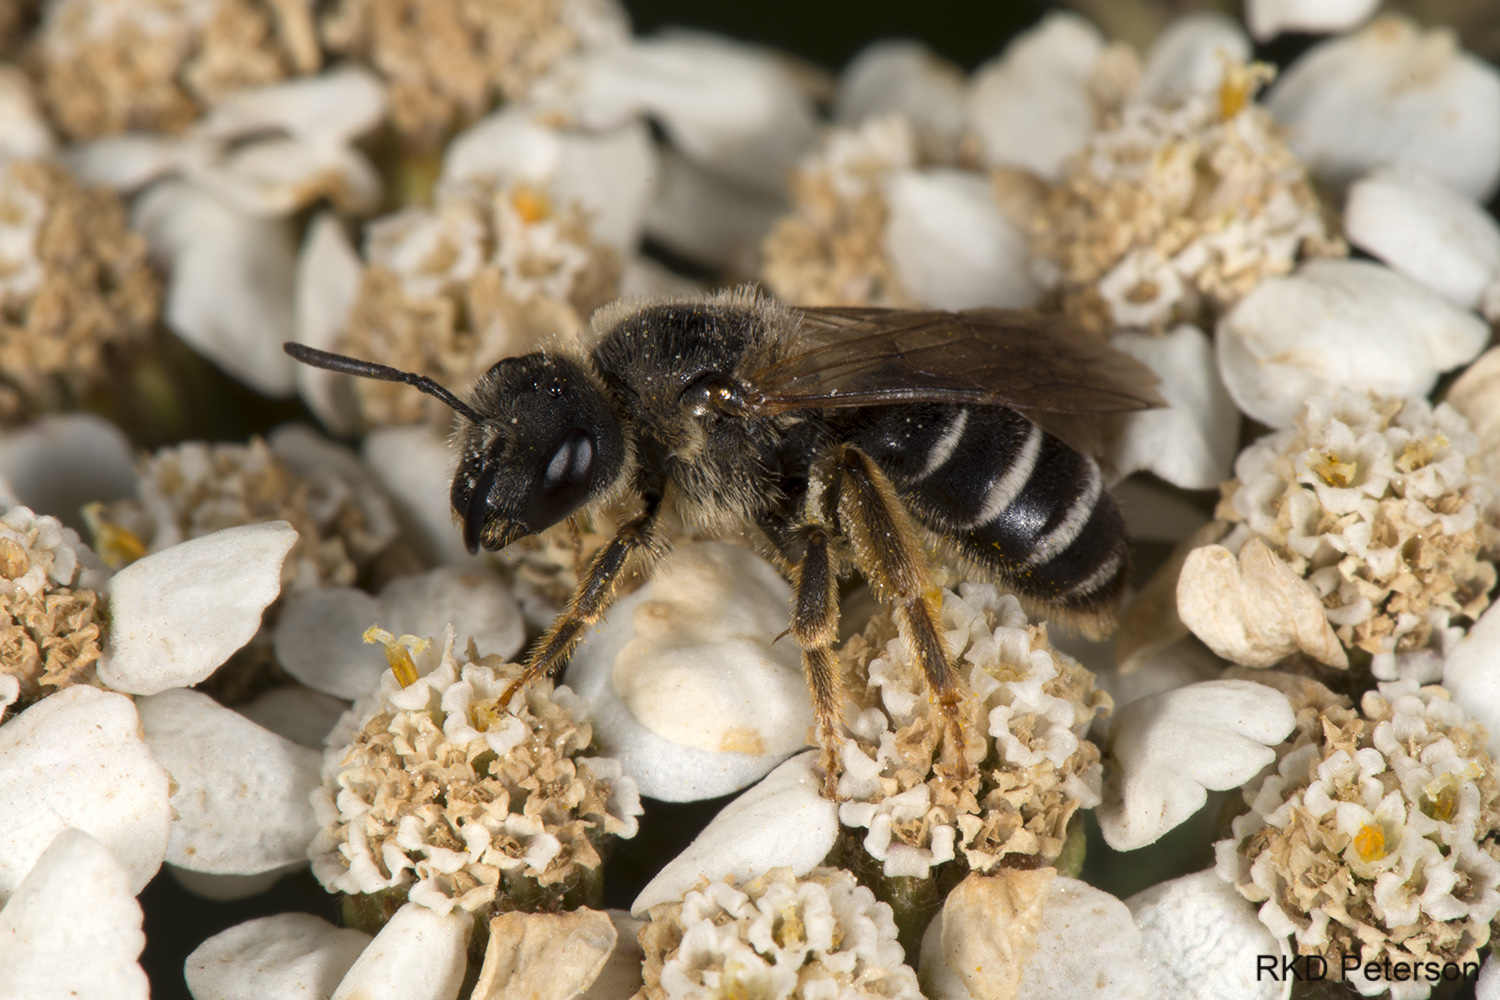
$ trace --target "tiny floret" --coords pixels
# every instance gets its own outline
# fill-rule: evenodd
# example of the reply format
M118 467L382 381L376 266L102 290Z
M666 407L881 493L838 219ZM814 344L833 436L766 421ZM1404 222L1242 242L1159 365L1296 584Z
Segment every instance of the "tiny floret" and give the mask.
M639 932L645 955L643 997L647 1000L704 1000L721 997L754 997L764 1000L803 998L920 1000L915 972L905 962L891 908L844 870L819 867L800 880L782 867L745 882L706 882L686 894L680 903L662 903L651 909L651 922Z
M1297 711L1297 731L1281 749L1277 767L1243 789L1248 811L1233 820L1232 837L1217 843L1218 873L1259 907L1260 919L1277 935L1291 934L1296 952L1325 957L1335 976L1344 954L1366 963L1478 962L1491 936L1491 923L1500 912L1500 791L1482 728L1468 719L1443 688L1404 680L1382 684L1362 697L1359 711L1315 682L1301 681L1289 694ZM1364 995L1381 994L1391 983L1353 979ZM1401 996L1427 996L1425 988Z
M18 703L24 705L71 684L94 682L93 666L101 654L101 599L96 589L106 573L76 534L51 516L40 516L24 506L0 507L0 675L16 679Z
M847 689L859 708L842 752L840 821L847 827L868 829L862 844L890 876L928 876L932 867L962 856L970 869L990 873L1010 854L1049 865L1061 855L1074 812L1101 803L1100 750L1085 738L1094 716L1110 712L1112 699L1094 686L1092 674L1048 643L1045 627L1030 625L1016 598L988 584L963 583L958 593L943 592L942 623L950 649L958 652L956 670L971 693L964 706L965 756L974 773L962 784L944 777L950 766L941 762L945 726L933 712L919 665L884 613L840 651Z
M1267 277L1289 273L1301 255L1345 254L1346 249L1329 224L1303 164L1288 149L1266 109L1250 100L1269 74L1267 66L1227 64L1218 93L1192 93L1164 102L1136 100L1125 103L1071 160L1062 177L1051 189L1033 225L1033 249L1038 256L1038 277L1059 294L1068 313L1103 330L1135 325L1162 331L1179 320L1205 325Z
M1241 453L1218 513L1237 526L1225 545L1259 537L1297 576L1304 577L1323 604L1329 624L1344 646L1372 654L1377 677L1393 678L1400 663L1439 657L1459 634L1458 621L1478 619L1496 582L1496 568L1489 555L1497 541L1497 530L1483 514L1492 502L1494 488L1478 467L1476 439L1463 417L1447 405L1342 392L1334 398L1315 397L1308 401L1294 427L1264 437Z
M435 910L541 909L586 903L598 885L602 846L613 837L634 837L641 808L634 780L623 774L619 761L589 755L592 734L584 703L567 688L538 681L522 689L506 707L498 700L524 668L495 656L455 653L452 627L440 642L370 631L418 675L409 683L385 673L377 697L345 717L347 744L332 739L324 763L324 786L314 793L314 808L322 828L309 849L315 875L329 890L353 895L393 893Z

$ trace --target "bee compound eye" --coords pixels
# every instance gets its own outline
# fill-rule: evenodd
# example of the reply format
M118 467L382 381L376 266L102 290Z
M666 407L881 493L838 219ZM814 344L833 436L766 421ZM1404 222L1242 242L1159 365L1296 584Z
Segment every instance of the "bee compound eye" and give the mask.
M593 480L597 448L594 437L583 429L573 428L562 436L538 479L533 484L528 494L522 520L532 532L541 531L570 515L587 499Z

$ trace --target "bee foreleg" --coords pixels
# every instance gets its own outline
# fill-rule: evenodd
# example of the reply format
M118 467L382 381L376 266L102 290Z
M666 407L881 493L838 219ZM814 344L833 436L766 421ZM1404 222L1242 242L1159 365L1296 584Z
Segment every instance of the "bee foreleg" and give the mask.
M564 610L532 648L524 673L506 689L500 703L507 706L515 692L538 677L553 674L564 665L587 629L600 621L614 601L619 582L634 557L652 552L660 501L648 497L645 512L621 525L613 539L594 556Z
M891 609L892 616L912 647L945 725L949 775L955 780L966 781L972 772L964 751L963 696L939 628L941 592L932 581L925 555L906 509L885 474L859 449L847 445L840 447L834 467L837 511L842 529L852 543L855 560L880 601Z

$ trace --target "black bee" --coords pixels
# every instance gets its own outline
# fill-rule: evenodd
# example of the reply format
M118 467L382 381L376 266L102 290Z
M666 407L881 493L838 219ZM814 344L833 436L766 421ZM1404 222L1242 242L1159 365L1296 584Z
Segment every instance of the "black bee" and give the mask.
M835 656L839 578L859 569L916 650L932 694L949 725L948 747L961 748L960 692L939 630L940 593L931 581L924 543L946 550L974 570L997 579L1032 606L1095 634L1111 626L1127 569L1127 539L1120 511L1102 481L1099 465L1026 416L1137 410L1157 404L1149 369L1062 321L1014 311L911 312L869 308L788 308L745 289L705 299L608 306L596 312L581 349L546 351L501 360L480 379L466 402L426 377L290 343L284 349L298 361L337 372L411 384L452 406L461 420L451 503L468 549L497 550L575 515L634 495L640 507L591 561L566 608L531 650L523 682L561 668L588 627L602 619L627 568L648 566L664 548L656 525L669 505L691 532L757 534L794 586L791 625L812 691L828 789L835 784L841 695ZM961 773L966 766L958 749L946 756Z

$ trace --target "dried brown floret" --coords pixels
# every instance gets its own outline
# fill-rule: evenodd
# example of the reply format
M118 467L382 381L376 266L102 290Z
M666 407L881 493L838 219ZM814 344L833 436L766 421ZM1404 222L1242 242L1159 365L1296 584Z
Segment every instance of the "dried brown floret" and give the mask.
M93 664L100 656L101 607L99 594L93 589L96 563L83 547L77 536L54 518L36 515L26 507L0 508L0 673L16 678L22 705L68 685L94 682Z
M330 6L319 24L329 50L373 64L389 81L392 119L397 129L413 144L426 148L438 147L446 136L479 118L502 98L513 100L524 97L533 82L565 56L609 38L623 40L626 33L624 17L609 4L560 0L343 0Z
M128 229L122 203L113 192L83 187L59 165L14 160L0 167L0 424L14 424L40 411L66 406L108 377L114 349L143 341L154 324L160 304L160 286L149 266L145 241Z
M76 140L132 131L180 132L228 93L315 72L322 61L308 4L299 0L61 0L51 5L30 46L28 62L43 99L60 130Z
M94 682L93 664L100 657L100 636L99 595L92 590L55 587L33 596L19 591L9 594L0 593L0 672L16 677L20 683L20 703L24 705L58 689L75 684Z

